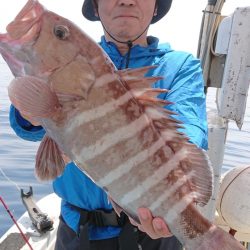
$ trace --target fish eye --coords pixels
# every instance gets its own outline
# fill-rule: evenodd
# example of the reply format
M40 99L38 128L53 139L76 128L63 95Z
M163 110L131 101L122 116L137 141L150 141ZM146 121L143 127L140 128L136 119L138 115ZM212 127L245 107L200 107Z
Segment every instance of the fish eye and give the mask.
M70 34L69 30L67 26L59 25L54 27L54 32L55 36L61 40L65 40L69 35Z

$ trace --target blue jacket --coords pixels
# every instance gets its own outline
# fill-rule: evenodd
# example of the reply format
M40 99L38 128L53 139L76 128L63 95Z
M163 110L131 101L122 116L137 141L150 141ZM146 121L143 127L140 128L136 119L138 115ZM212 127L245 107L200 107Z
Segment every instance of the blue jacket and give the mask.
M177 112L179 114L177 118L183 122L185 127L182 131L188 135L191 142L207 150L207 132L206 109L202 72L199 60L193 57L191 54L172 50L169 44L158 44L158 39L154 37L148 37L148 47L143 47L136 45L132 47L129 60L129 68L136 68L151 65L158 65L157 68L150 70L149 75L162 76L165 78L155 83L154 87L172 90L160 97L175 103L167 108ZM62 175L53 181L54 192L62 198L61 213L65 221L74 231L78 232L80 215L78 211L71 207L70 204L89 210L100 209L110 210L112 207L108 200L105 192L94 184L91 180L72 163L69 163L66 167ZM10 113L10 123L17 135L24 139L34 141L41 140L45 133L43 127L35 127L25 120L13 106L11 106ZM114 43L108 42L102 37L100 44L110 57L118 69L126 68L127 55L121 55ZM114 237L119 235L120 229L116 227L94 228L89 228L90 239L105 239Z

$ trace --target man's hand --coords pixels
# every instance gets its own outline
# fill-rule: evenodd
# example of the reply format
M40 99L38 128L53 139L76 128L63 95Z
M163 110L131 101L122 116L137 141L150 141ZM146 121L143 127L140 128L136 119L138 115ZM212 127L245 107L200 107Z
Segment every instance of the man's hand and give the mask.
M135 226L141 231L144 232L149 235L152 239L156 239L164 237L169 237L173 236L165 222L162 218L158 217L153 218L153 217L149 209L145 208L138 208L138 213L140 221L141 224L136 223L133 219L129 217L130 222ZM122 210L122 208L121 208L114 202L110 196L108 196L109 199L115 211L118 215L119 217Z
M139 208L138 211L138 213L141 224L137 224L133 219L129 218L131 223L132 224L138 227L140 231L142 231L149 235L152 239L156 239L164 237L170 237L174 235L170 232L170 231L165 222L162 218L158 217L153 218L153 217L149 209L145 208Z

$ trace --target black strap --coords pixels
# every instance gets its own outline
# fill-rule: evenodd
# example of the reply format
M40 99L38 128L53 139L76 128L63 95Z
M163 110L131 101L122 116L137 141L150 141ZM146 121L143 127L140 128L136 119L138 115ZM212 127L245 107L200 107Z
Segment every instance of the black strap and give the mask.
M125 224L128 219L126 215L123 213L122 212L120 217L118 217L114 210L109 211L99 210L88 211L83 209L77 208L77 209L80 213L80 225L84 225L87 223L94 225L98 227L112 226L117 227L121 227Z
M122 212L119 217L114 210L109 211L99 210L88 211L75 206L72 206L80 212L80 241L81 249L90 250L90 245L88 231L88 225L91 224L100 227L109 226L113 226L122 227L121 233L118 238L120 247L120 250L139 250L138 246L137 241L138 240L137 231L134 226L132 226L126 214Z

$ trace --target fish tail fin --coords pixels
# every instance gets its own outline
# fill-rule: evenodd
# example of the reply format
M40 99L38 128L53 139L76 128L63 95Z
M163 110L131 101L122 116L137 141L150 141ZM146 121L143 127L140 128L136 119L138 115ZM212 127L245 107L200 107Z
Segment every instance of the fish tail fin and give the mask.
M243 245L230 234L218 227L214 226L212 226L208 232L202 236L203 240L200 245L200 242L197 247L196 247L192 249L201 250L212 250L210 249L219 250L246 250Z
M43 180L50 180L54 179L62 173L65 167L65 163L62 156L62 152L60 150L58 146L52 139L47 136L45 136L42 141L38 149L38 151L36 157L36 162L35 171L38 178L38 179Z
M27 117L40 118L52 117L56 110L57 111L59 106L59 102L57 97L55 93L51 90L48 84L44 81L38 78L31 76L26 76L24 77L18 77L13 80L10 84L8 88L8 92L10 100L13 104L23 115Z

